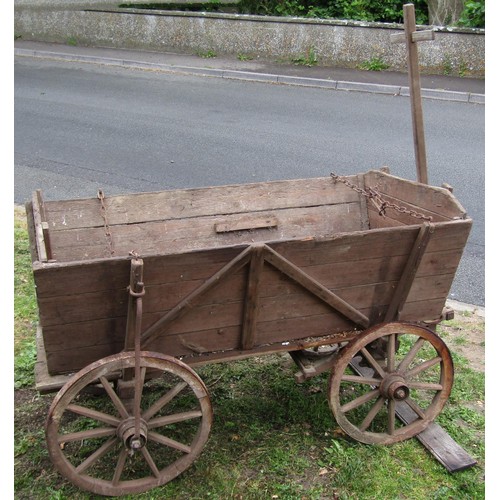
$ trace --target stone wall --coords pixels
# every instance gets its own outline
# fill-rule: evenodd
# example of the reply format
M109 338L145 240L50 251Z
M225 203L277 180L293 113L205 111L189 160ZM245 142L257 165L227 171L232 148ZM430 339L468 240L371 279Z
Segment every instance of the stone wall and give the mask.
M401 32L403 25L391 24L224 14L146 11L137 9L125 11L117 8L117 4L84 4L46 1L32 5L27 2L18 2L15 7L15 35L27 40L67 43L71 41L83 45L177 51L200 53L211 51L218 54L235 54L284 61L315 56L319 64L350 68L354 68L365 62L376 59L388 65L390 70L406 71L405 44L392 44L390 34ZM483 77L485 73L485 32L481 30L435 27L435 41L419 43L419 59L422 73Z

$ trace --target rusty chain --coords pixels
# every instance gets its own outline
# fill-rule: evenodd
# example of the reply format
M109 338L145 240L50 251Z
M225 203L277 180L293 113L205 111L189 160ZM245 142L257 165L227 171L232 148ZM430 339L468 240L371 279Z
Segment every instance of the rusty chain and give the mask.
M341 182L355 191L371 200L378 210L379 215L385 217L387 208L391 208L401 213L409 215L413 217L431 222L432 220L432 216L427 216L414 210L384 200L381 194L375 189L369 186L363 189L337 174L331 173L331 176L334 182Z
M101 215L104 221L104 226L107 243L109 251L112 257L114 254L113 241L107 217L106 207L104 203L104 194L102 190L99 190L97 196L100 201L101 205Z

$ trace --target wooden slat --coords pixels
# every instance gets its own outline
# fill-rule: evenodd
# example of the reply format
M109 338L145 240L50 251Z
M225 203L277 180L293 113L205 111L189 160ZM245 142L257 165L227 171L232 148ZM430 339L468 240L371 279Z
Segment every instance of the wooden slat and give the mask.
M248 279L244 307L244 315L242 321L241 344L242 349L250 349L254 346L256 333L257 321L259 314L259 303L260 285L264 264L263 245L257 245L254 249L250 263L248 275Z
M456 217L463 218L466 216L466 212L459 202L448 189L426 185L393 176L380 171L370 171L365 176L365 184L376 189L379 193L392 196L403 204L408 204L420 210L426 211L430 214L438 215L452 219Z
M43 209L40 191L36 191L33 195L31 207L32 207L33 220L34 224L34 234L38 258L39 262L46 262L51 258L50 251L50 246L47 239L47 231L46 222L43 217Z
M477 464L477 460L473 459L446 431L435 422L432 422L427 428L416 436L416 437L449 472L458 472L472 467ZM406 424L413 422L417 417L416 413L405 402L397 404L397 417Z
M132 250L143 256L159 254L182 253L198 249L207 249L262 241L332 235L338 233L356 231L360 230L360 215L358 203L278 210L261 217L266 220L277 220L273 224L245 231L240 230L242 215L201 217L187 220L170 220L124 225L115 225L110 228L115 256L127 256ZM60 261L72 261L96 259L106 257L109 250L108 240L102 228L90 228L58 231L53 236L54 258ZM213 229L221 223L227 229L218 231ZM244 214L249 219L256 217L251 214Z
M246 231L258 229L268 229L278 227L278 219L274 216L256 216L252 214L252 215L239 216L237 219L230 222L221 222L215 224L215 232L220 233L240 231Z
M357 194L344 186L335 186L330 177L318 178L278 181L260 183L165 191L153 193L140 193L106 197L108 221L110 225L189 218L218 215L224 215L292 208L357 202ZM58 201L45 203L47 211L53 231L75 228L96 227L103 226L99 199Z
M435 39L435 35L434 31L430 30L423 30L421 31L416 31L411 34L412 43L413 42L426 41L430 41ZM406 35L403 31L403 33L399 33L391 34L390 39L392 43L402 43L406 42Z

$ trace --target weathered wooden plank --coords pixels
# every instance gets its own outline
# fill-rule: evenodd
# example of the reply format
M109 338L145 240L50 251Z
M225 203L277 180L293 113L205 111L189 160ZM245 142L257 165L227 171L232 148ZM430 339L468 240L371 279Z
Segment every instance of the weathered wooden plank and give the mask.
M416 437L449 472L458 472L472 467L477 464L477 460L473 458L441 427L436 422L432 422L427 428L416 436ZM396 404L397 415L405 424L409 424L418 418L415 412L404 401Z
M250 349L254 346L257 322L259 314L259 305L260 285L264 264L263 245L259 245L254 249L250 263L248 274L248 278L246 292L244 307L244 313L242 321L241 344L242 349Z
M214 229L219 223L227 227L241 224L242 215L234 215L193 218L188 220L166 220L138 224L116 225L110 228L115 256L127 256L132 250L142 256L160 254L181 253L193 250L272 240L312 237L319 235L323 236L360 230L361 217L358 203L329 206L287 209L266 213L264 217L268 219L276 219L277 223L269 227L261 227L246 231L218 231ZM107 235L103 228L90 228L54 232L52 237L54 250L53 257L60 261L68 261L104 258L109 250Z
M53 376L58 374L62 374L75 372L93 362L122 351L123 345L119 344L98 344L93 346L87 346L80 348L77 353L73 350L50 352L46 350L47 364L47 370L49 375Z
M215 224L215 232L219 233L241 231L246 231L258 229L273 228L278 226L278 221L277 217L271 215L269 216L256 216L252 214L250 215L246 215L235 218L233 217L231 222L220 222Z
M336 263L356 263L369 257L382 257L407 254L414 240L418 227L406 227L395 229L384 229L348 234L319 240L278 242L268 244L297 265L304 268L313 265ZM128 283L129 259L116 258L70 263L58 263L35 266L34 270L38 296L43 298L65 296L102 290L122 288ZM241 251L240 246L203 251L197 251L175 255L158 255L145 258L145 282L148 287L156 284L171 283L181 283L192 280L208 278ZM429 246L428 253L448 248L463 248L467 239L470 228L470 221L437 224L434 237Z
M367 298L376 295L388 284L399 280L407 259L406 255L358 261L355 266L346 266L344 262L303 267L307 274L340 297L357 307L357 303L343 297L342 290L346 288L367 287L364 291ZM74 323L81 321L120 316L124 315L128 296L124 284L120 288L86 293L75 291L75 293L62 296L39 296L40 319L43 326ZM144 312L168 311L205 282L208 278L149 286L146 280L146 295L144 299ZM422 280L417 282L420 290L424 289L426 284L423 278L429 277L428 287L433 289L437 276L453 274L460 260L461 251L453 250L446 252L435 252L424 255L416 277ZM262 289L264 296L276 295L277 305L281 296L305 293L302 287L292 287L293 279L284 280L281 274L274 273L267 265L262 272ZM228 278L224 286L219 285L203 300L203 304L215 304L230 300L242 299L244 291L244 275L236 273ZM430 289L426 293L434 295Z
M361 260L388 256L407 255L411 249L412 245L419 230L419 225L394 228L384 228L335 236L331 238L317 239L306 241L268 242L268 245L300 267L334 262L357 263ZM456 221L436 224L434 237L427 250L428 252L432 252L451 249L462 249L466 242L471 225L471 221Z
M448 221L452 219L434 213L411 204L407 203L388 195L383 195L383 199L388 204L386 209L381 215L377 207L369 201L367 205L368 211L367 211L370 222L370 227L374 228L379 227L395 227L403 225L420 225L426 221L435 223ZM400 207L398 209L392 207Z
M308 295L296 284L288 279L276 279L281 277L276 270L266 267L261 276L267 280L262 281L260 297L262 313L259 329L263 332L263 319L277 322L289 316L289 308L299 308L299 312L309 318L318 312L327 316L333 316L330 309ZM125 308L122 304L121 317L116 318L101 313L100 318L91 320L87 318L80 322L73 324L69 323L44 326L46 348L51 351L67 349L77 349L88 344L92 345L104 342L121 342L124 337L125 327ZM383 320L383 314L392 295L396 282L387 283L376 283L364 286L342 288L335 290L344 300L369 313L371 323ZM418 307L426 311L425 301L436 301L444 303L454 275L445 275L416 278L407 302L419 302ZM226 286L217 288L203 303L208 306L221 304L233 301L237 296L242 297L245 290L245 275L233 276L234 280ZM152 292L150 288L144 299L145 327L150 326L164 313L160 301L155 299L153 305L146 299L151 299ZM234 284L238 284L241 295L233 295ZM342 327L351 327L350 322L343 320ZM278 327L276 322L274 326L271 325L267 331L271 332ZM329 322L327 328L331 328L335 323ZM274 316L269 315L270 309ZM214 308L208 310L214 313ZM309 326L303 332L309 331ZM261 333L265 336L269 333Z
M92 261L85 261L69 263L57 263L35 266L34 272L38 297L55 297L106 290L119 289L127 286L131 261L127 258L111 258ZM154 256L145 258L144 279L147 286L164 283L177 283L199 279L207 279L243 250L246 246L235 246L233 247L191 252L183 254Z
M427 41L434 40L435 36L434 31L430 30L425 30L421 31L415 31L411 34L411 38L412 42ZM391 34L390 39L392 43L402 43L406 42L406 35L403 31L403 33L399 33Z
M381 171L371 171L365 174L365 184L374 188L383 195L392 196L394 200L399 200L401 204L408 204L416 208L420 211L425 210L431 215L446 217L450 219L466 217L466 211L448 189L425 185L412 181L387 174Z
M40 192L36 191L33 195L31 207L32 209L34 228L34 235L38 258L39 262L46 262L52 258L50 251L50 245L48 240L47 229L45 224L43 206Z
M357 202L357 194L343 186L335 186L330 177L279 181L248 184L164 191L152 193L139 193L106 197L108 223L111 225L175 219L265 211L269 210ZM55 231L73 228L98 227L103 225L100 201L96 199L58 201L45 203L50 222L50 230Z

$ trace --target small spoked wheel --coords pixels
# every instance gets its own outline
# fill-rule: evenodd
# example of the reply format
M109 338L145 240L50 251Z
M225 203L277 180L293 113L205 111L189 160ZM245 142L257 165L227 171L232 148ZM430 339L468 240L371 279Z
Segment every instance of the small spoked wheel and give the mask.
M414 436L423 431L443 409L451 391L453 380L453 364L450 353L444 342L431 330L417 325L401 323L388 323L369 329L351 341L340 353L330 377L329 400L332 411L340 427L350 436L358 441L369 444L391 444Z
M212 422L212 409L207 390L199 376L188 366L175 358L151 352L140 352L140 406L130 404L113 386L112 381L128 370L133 372L136 365L134 352L123 352L100 360L83 369L70 379L56 396L49 411L46 426L46 436L50 456L59 472L80 488L102 495L115 496L140 493L162 485L173 479L187 469L200 454L208 438ZM101 385L105 396L97 397L89 393L88 388Z

